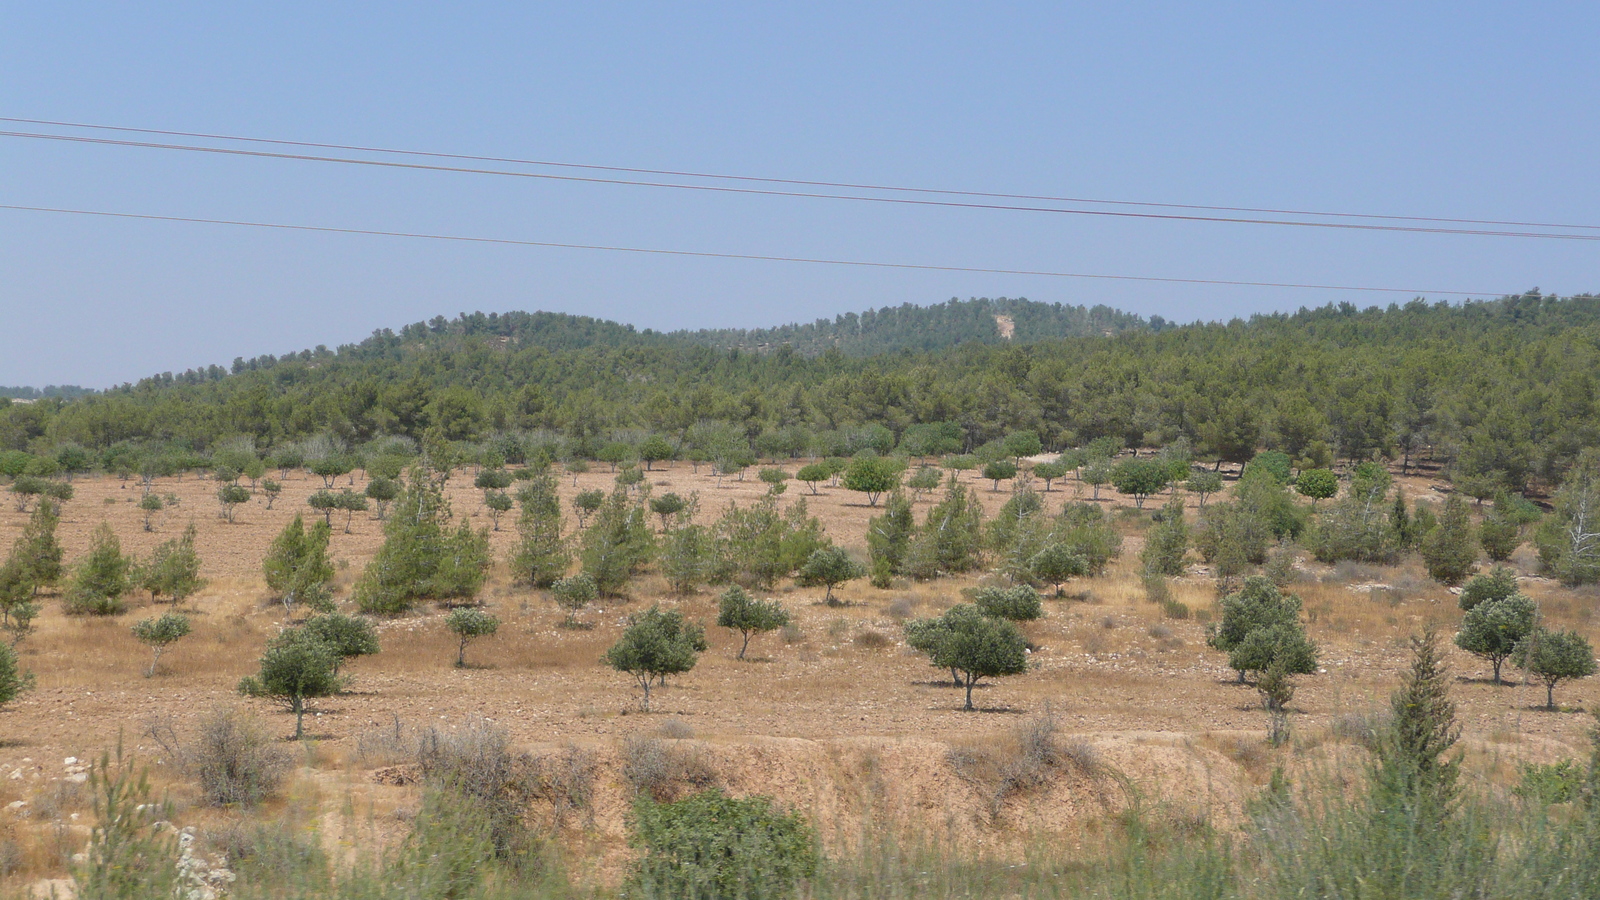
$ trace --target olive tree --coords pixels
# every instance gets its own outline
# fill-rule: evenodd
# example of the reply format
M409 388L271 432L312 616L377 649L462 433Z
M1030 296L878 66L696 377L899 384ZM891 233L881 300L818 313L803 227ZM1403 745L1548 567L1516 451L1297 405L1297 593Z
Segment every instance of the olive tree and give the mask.
M957 604L936 620L918 620L907 625L908 644L928 654L932 665L950 670L958 685L965 689L964 710L973 710L972 690L979 679L1001 677L1025 673L1028 667L1026 641L1017 626L1012 622L987 616L971 604Z
M1455 635L1454 642L1459 647L1490 662L1493 668L1493 678L1496 685L1502 684L1501 669L1503 662L1511 656L1521 641L1535 629L1538 619L1538 610L1534 601L1518 592L1496 599L1487 599L1473 604L1463 617L1460 631Z
M471 607L463 607L452 610L445 619L445 627L459 639L458 654L455 664L457 668L465 668L465 652L469 643L476 638L495 635L500 623L497 617L483 610Z
M842 548L835 546L827 546L815 549L800 570L795 583L804 587L825 586L825 603L830 606L838 605L832 591L835 587L848 581L863 577L867 574L865 568L858 563Z
M676 493L668 492L650 500L650 510L661 518L663 531L667 530L671 518L683 512L689 508L689 502Z
M579 529L585 528L587 517L597 511L605 501L607 495L600 489L591 489L578 492L572 500L573 509L578 519Z
M187 616L172 611L160 616L141 620L133 624L131 631L136 640L152 648L153 656L150 664L145 673L145 677L153 677L160 659L166 648L191 633L191 624Z
M599 593L593 578L586 574L581 573L558 580L551 585L551 590L557 605L567 612L563 625L570 628L577 626L576 614L598 598Z
M493 524L492 531L499 532L499 520L502 514L510 510L513 506L513 501L509 494L502 491L489 491L485 496L484 502Z
M336 656L335 671L336 675L346 661L355 657L377 654L381 649L377 633L371 621L364 617L346 615L335 611L312 616L305 620L301 627L308 633L320 639L332 647Z
M1028 562L1028 570L1033 577L1054 587L1056 597L1061 597L1063 592L1062 584L1071 578L1088 574L1088 561L1067 544L1060 542L1051 542L1042 547Z
M718 626L739 631L743 639L737 658L741 660L745 658L749 640L753 634L769 632L790 624L790 615L778 601L758 601L741 587L732 586L719 597Z
M1170 478L1170 469L1159 460L1151 458L1132 458L1117 463L1111 470L1110 479L1117 492L1134 496L1136 507L1142 509L1146 498L1164 489Z
M676 452L672 445L664 437L657 435L652 435L641 444L638 450L639 458L644 461L646 471L653 470L653 463L671 460L676 456Z
M1587 640L1575 631L1555 632L1538 627L1521 641L1515 653L1515 663L1547 687L1547 709L1554 712L1553 690L1561 681L1591 676L1596 673L1597 667L1594 650Z
M1197 496L1200 508L1204 509L1209 496L1219 492L1222 488L1222 478L1219 472L1201 470L1192 472L1185 483L1185 489Z
M806 483L812 494L816 496L819 492L818 484L831 478L833 473L825 463L811 463L799 469L795 477L800 481Z
M849 467L844 472L844 485L846 489L866 494L869 506L876 507L879 497L898 486L902 472L901 467L893 460L887 458L874 456L858 456L849 463Z
M939 487L942 482L942 477L937 467L924 465L919 467L905 483L911 489L914 499L920 500L924 494Z
M997 459L984 464L981 471L982 477L992 482L992 492L998 492L1000 481L1015 478L1018 472L1018 467L1012 459Z
M1209 629L1207 644L1213 648L1229 654L1229 665L1237 671L1240 684L1246 682L1246 672L1263 670L1262 660L1270 663L1272 653L1263 654L1263 650L1270 650L1270 643L1260 639L1246 648L1252 633L1279 628L1300 629L1301 600L1296 596L1284 594L1268 578L1253 576L1246 579L1241 590L1222 599L1220 621Z
M769 491L774 494L783 494L787 488L785 482L791 477L787 471L781 468L773 467L760 469L758 476L761 481L769 486Z
M1488 573L1475 576L1464 585L1458 599L1458 604L1463 611L1468 611L1485 602L1504 599L1518 592L1519 588L1517 576L1514 570L1504 566L1496 566Z
M1051 485L1053 481L1061 479L1070 471L1066 464L1058 460L1054 462L1039 463L1033 467L1033 474L1044 481L1045 485L1044 490L1049 493L1052 489Z
M154 514L163 510L165 505L161 497L154 493L148 493L143 495L138 505L143 514L143 530L147 532L153 531L152 518Z
M295 715L295 740L304 737L303 718L308 700L334 695L341 689L343 683L337 674L338 656L335 649L317 636L301 628L286 630L269 642L261 658L258 674L241 680L238 691L245 696L266 698L278 703Z
M235 520L236 510L238 506L249 501L251 495L248 489L235 483L229 482L220 486L217 492L217 497L222 509L222 518L232 524Z
M603 661L613 669L633 676L643 691L641 707L648 711L653 681L692 670L704 648L703 631L696 625L686 622L678 611L662 611L657 605L631 619L622 636L604 655Z

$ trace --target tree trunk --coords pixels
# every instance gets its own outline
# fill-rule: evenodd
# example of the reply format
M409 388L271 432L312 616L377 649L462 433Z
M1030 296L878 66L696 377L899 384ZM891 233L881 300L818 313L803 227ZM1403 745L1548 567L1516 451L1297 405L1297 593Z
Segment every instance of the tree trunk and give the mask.
M1551 711L1555 711L1556 707L1553 700L1553 682L1547 682L1547 710Z
M1494 682L1496 686L1502 685L1501 674L1501 670L1502 660L1498 659L1492 660Z
M974 709L972 698L972 689L975 682L975 677L970 677L966 679L965 688L965 704L964 709L969 711Z
M643 688L643 692L642 709L648 711L649 707L651 691L651 678L647 673L641 680Z
M746 651L748 646L748 642L750 638L750 633L747 631L743 633L743 643L737 658L741 660L745 658Z
M295 741L301 740L303 736L303 717L305 709L303 698L297 696L292 699L292 710L296 716L296 728L294 736Z
M458 652L458 658L456 662L456 668L463 668L465 664L464 661L464 657L465 651L468 641L466 637L462 637L460 641Z

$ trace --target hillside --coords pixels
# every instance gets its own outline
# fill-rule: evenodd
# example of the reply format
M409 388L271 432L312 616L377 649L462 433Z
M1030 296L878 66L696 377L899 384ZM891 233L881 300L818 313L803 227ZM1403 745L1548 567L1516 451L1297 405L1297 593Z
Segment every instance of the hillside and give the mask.
M769 354L717 349L688 339L592 319L546 313L472 314L379 332L359 344L159 376L73 401L47 399L0 409L0 447L49 455L76 444L103 466L156 453L205 454L222 443L245 441L261 452L321 436L353 449L389 435L416 440L429 430L475 445L493 442L512 460L543 446L558 458L593 454L606 443L634 444L657 432L683 453L711 453L730 440L751 444L764 455L848 455L863 447L919 453L971 450L1014 431L1035 430L1050 449L1101 439L1137 449L1186 441L1201 459L1242 461L1264 446L1311 460L1426 456L1487 492L1552 484L1580 451L1600 443L1600 300L1590 295L1563 299L1533 294L1459 306L1422 302L1362 310L1348 304L1236 321L1014 343L969 342L943 349L854 356L832 351L813 356L780 347ZM974 313L980 304L946 306L946 315ZM1025 315L1014 324L1020 335L1032 327Z
M969 343L996 344L1020 344L1065 337L1109 336L1129 331L1159 330L1168 323L1158 317L1148 322L1141 317L1102 306L1089 307L1042 303L1001 297L950 301L925 307L906 304L801 323L763 329L711 329L673 333L694 342L722 349L766 351L785 345L804 355L816 355L833 348L852 357L899 351L931 351Z

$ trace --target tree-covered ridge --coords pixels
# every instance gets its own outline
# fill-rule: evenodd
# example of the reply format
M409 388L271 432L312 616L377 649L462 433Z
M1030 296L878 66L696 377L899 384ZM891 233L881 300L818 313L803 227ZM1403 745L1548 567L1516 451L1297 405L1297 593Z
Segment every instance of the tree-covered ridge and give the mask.
M86 394L93 393L93 389L83 387L75 385L55 385L51 384L41 389L29 386L6 386L0 385L0 398L10 399L33 400L44 398L59 398L68 399Z
M662 334L556 314L471 315L377 334L358 345L248 362L187 377L164 376L70 401L51 399L0 409L0 447L42 452L69 443L101 452L121 442L176 444L202 453L224 440L246 435L262 450L324 432L353 447L387 434L417 438L430 428L463 442L534 431L560 439L574 452L619 439L636 444L650 431L686 447L707 422L725 423L746 440L803 451L814 436L881 427L891 448L915 425L939 425L966 449L1018 430L1034 430L1051 449L1107 437L1133 447L1158 447L1185 437L1203 458L1245 459L1264 446L1298 458L1324 449L1342 458L1429 453L1458 477L1481 476L1515 488L1535 478L1553 482L1580 449L1600 445L1600 297L1559 298L1530 294L1462 305L1421 301L1364 310L1346 304L1250 319L1018 344L963 343L946 349L855 357L834 349L812 357L784 345L769 353L720 350Z
M1003 297L959 300L923 307L910 303L801 323L763 329L711 329L673 333L695 342L722 349L765 351L786 345L803 354L816 355L833 348L850 356L902 351L930 351L965 343L1029 343L1053 338L1115 335L1126 331L1164 328L1168 324L1158 316L1148 322L1139 316L1098 305L1091 307L1044 303ZM1012 333L1004 334L997 317L1005 317Z

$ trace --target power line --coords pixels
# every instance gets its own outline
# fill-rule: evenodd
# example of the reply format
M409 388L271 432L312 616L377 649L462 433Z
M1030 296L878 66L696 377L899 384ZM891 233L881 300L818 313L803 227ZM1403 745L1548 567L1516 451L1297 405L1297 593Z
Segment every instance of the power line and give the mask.
M523 178L567 182L662 188L729 194L832 200L931 207L1094 216L1129 219L1264 225L1362 231L1586 241L1600 241L1600 233L1586 234L1370 224L1347 222L1324 222L1091 209L857 195L610 178L466 167L182 144L174 144L30 132L0 131L0 137L7 137L138 148L208 153L244 157L335 163L376 167Z
M5 122L179 137L460 160L626 173L818 187L1064 203L1080 203L1203 211L1420 222L1518 227L1600 230L1600 225L1485 219L1320 211L1265 207L1245 207L1056 196L812 180L617 166L439 152L157 129L0 116L0 122Z
M828 265L871 268L1163 283L1176 284L1279 288L1337 291L1473 297L1504 296L1516 292L1494 291L1430 290L1386 287L1104 274L1042 270L904 263L810 257L734 253L574 243L295 224L20 205L0 204L0 210L37 212L136 220L246 227L322 233L389 237L471 243L719 259Z

